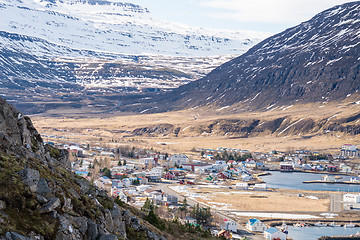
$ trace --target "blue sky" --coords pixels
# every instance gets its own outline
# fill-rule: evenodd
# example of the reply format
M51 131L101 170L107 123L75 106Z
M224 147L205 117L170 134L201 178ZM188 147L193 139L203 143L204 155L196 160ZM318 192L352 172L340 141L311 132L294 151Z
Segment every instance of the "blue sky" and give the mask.
M138 4L149 9L155 17L162 19L196 26L213 28L228 29L236 29L251 30L277 33L289 28L309 19L320 12L336 5L352 1L340 0L128 0L126 1Z

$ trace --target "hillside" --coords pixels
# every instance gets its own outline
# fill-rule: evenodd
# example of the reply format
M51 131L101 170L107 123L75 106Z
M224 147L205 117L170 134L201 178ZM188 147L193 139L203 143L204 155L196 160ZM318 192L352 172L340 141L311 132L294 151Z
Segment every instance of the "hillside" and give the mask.
M0 14L7 17L0 22L0 95L14 102L17 107L29 114L42 112L52 108L77 108L97 105L89 95L94 95L102 100L102 108L90 107L93 112L107 111L119 103L102 97L103 92L130 95L141 93L164 91L181 86L202 77L221 64L244 52L270 34L247 31L234 31L205 29L168 22L155 18L147 9L137 5L120 1L88 0L81 1L61 0L31 1L0 0ZM80 89L85 93L80 96L75 95ZM76 105L72 102L76 99Z
M187 239L192 238L203 239L195 233L185 233L181 236L176 236L182 225L164 221L165 230L161 231L143 219L144 214L137 210L121 202L108 197L106 192L97 189L86 180L70 172L71 165L68 159L68 152L45 145L40 135L34 127L30 119L19 112L11 105L7 103L4 99L0 98L0 239L12 240L17 239L109 239L151 239L155 240L168 239ZM165 229L170 229L173 233L167 233Z
M140 109L137 105L138 111L156 112L189 108L210 106L214 109L227 108L228 111L239 112L246 110L260 110L267 111L297 104L311 103L315 102L326 104L332 101L336 102L348 99L358 104L359 99L360 77L359 71L360 63L359 33L360 29L360 2L352 2L335 7L320 13L308 21L269 38L256 45L246 53L222 65L203 78L150 100L141 100L139 106L144 106ZM124 111L135 108L128 108L124 107Z

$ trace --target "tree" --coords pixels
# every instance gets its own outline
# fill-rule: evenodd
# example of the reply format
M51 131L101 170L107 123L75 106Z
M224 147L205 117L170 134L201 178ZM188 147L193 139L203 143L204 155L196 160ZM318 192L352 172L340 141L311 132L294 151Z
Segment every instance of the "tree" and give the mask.
M196 219L198 224L204 225L208 225L211 221L212 216L211 213L210 208L206 208L200 207L199 202L198 204L194 206L192 213L192 217Z
M137 178L133 181L133 185L137 186L140 185L140 181L139 178Z
M109 178L111 178L111 173L110 169L106 168L105 168L101 171L103 172L103 176L105 176Z
M180 205L179 209L183 214L184 212L185 217L187 213L187 200L185 197L184 199L181 206Z
M122 166L122 165L121 161L118 161L118 166Z
M125 166L127 163L125 159L124 158L123 165Z

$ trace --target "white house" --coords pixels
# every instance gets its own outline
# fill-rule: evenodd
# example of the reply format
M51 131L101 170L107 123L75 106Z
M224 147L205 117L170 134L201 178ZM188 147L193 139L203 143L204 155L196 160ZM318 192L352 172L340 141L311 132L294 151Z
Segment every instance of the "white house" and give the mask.
M268 188L266 184L255 184L253 188L255 190L261 191L265 191L269 189Z
M287 238L285 233L275 228L272 227L264 231L264 238L266 239L270 239L270 240L274 239L281 240L286 240L286 238Z
M248 183L236 183L236 186L235 184L236 189L243 190L247 190L249 187Z
M264 232L267 228L267 226L259 220L257 219L249 219L249 220L246 225L246 229L250 230L248 231L257 232Z
M220 228L223 230L227 230L233 232L237 232L237 223L234 221L226 219L224 219L224 221L220 224Z
M180 165L179 166L183 164L187 164L189 162L189 158L185 155L179 154L175 154L171 156L170 161L174 164Z
M345 173L351 173L352 169L351 167L350 167L345 164L340 164L340 172Z
M155 161L153 157L151 158L141 158L140 160L140 164L144 165L146 167L150 166L154 166L155 165Z
M344 202L355 203L360 203L360 194L344 194L343 199Z

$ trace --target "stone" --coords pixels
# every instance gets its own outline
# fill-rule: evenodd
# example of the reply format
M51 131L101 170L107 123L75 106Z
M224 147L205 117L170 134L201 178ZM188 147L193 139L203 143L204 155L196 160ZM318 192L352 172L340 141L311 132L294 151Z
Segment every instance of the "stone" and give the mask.
M110 210L106 209L105 210L105 226L108 231L113 232L114 232L115 229L114 228L113 218L111 213Z
M2 210L6 208L6 202L1 200L0 201L0 210Z
M46 213L54 211L55 209L61 205L60 199L58 198L53 198L49 200L40 210L41 213Z
M6 236L6 240L31 240L31 239L24 236L18 233L14 232L7 232L5 236Z
M44 204L48 202L48 199L38 194L37 195L37 199L39 203Z
M56 240L70 239L75 240L79 240L83 239L83 238L79 231L73 227L73 226L70 222L66 217L60 215L59 219L60 221L60 225L58 229L58 231L56 235Z
M98 239L101 240L118 240L118 237L114 235L108 234L107 235L103 235Z
M97 224L93 221L88 221L88 228L86 233L87 239L92 240L96 240L98 237L99 233Z
M69 198L65 198L64 200L64 204L62 208L63 211L65 212L69 212L73 210L73 206L71 202L71 199Z
M83 194L87 194L89 192L90 188L90 184L87 180L82 178L83 179L76 179L76 181L80 187L81 189L81 193Z
M44 178L40 178L39 182L38 183L38 188L36 192L40 195L46 198L51 198L53 195L51 190L48 185L46 180Z
M74 198L79 199L80 199L80 195L77 193L75 189L71 188L70 187L69 192Z
M29 187L31 192L36 192L38 189L38 183L40 179L40 175L39 171L33 169L27 168L25 168L19 172L25 185Z

